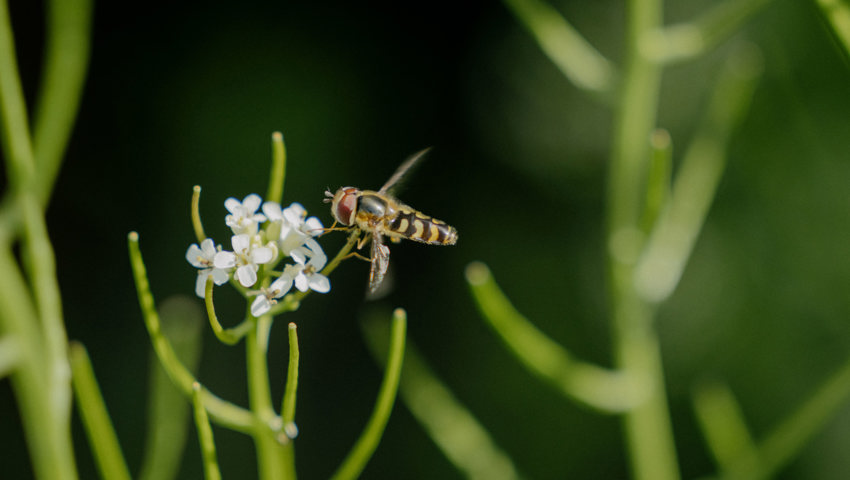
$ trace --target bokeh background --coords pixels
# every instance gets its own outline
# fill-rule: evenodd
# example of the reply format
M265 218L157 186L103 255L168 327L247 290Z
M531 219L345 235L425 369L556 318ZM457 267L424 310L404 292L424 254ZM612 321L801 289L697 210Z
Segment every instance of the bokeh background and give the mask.
M69 337L86 343L131 470L139 468L144 441L149 341L137 305L126 253L126 233L138 230L155 297L193 294L195 271L183 258L194 238L188 214L192 185L202 185L201 209L208 235L227 244L223 200L266 191L272 131L284 133L289 158L283 203L298 201L329 225L332 217L322 201L324 189L348 184L377 189L407 155L427 146L435 147L399 196L411 205L457 226L461 236L456 248L435 248L408 243L392 246L393 291L378 302L365 302L367 262L348 261L332 274L332 292L310 297L298 312L280 318L271 338L270 370L277 399L282 391L287 357L285 321L297 321L301 346L296 462L301 479L326 478L344 457L369 415L382 375L360 336L359 319L373 311L409 310L409 336L444 382L475 415L528 478L625 478L628 474L618 417L600 416L568 401L522 369L478 316L464 283L463 268L474 259L486 262L514 304L542 330L582 358L610 366L603 254L604 187L611 134L611 110L569 84L500 2L434 2L412 4L345 2L172 2L159 5L101 1L96 6L91 66L79 118L47 218L57 257ZM773 0L739 32L706 57L666 71L658 124L670 130L677 153L682 151L703 110L709 86L731 42L750 41L761 50L765 69L745 121L734 135L717 198L680 287L658 318L681 471L687 479L714 472L689 405L694 381L717 377L731 384L756 437L772 429L850 356L850 68L813 2ZM380 447L363 474L364 478L462 478L398 401ZM850 402L781 474L781 478L840 479L850 470ZM622 55L623 2L586 0L552 2L602 53L617 61ZM208 331L198 378L221 396L245 405L244 350L220 345ZM21 66L30 97L37 86L43 29L39 2L11 1ZM4 479L31 476L9 383L1 382L0 419ZM257 474L250 438L215 428L223 477L252 478ZM664 15L669 22L688 20L715 1L672 1ZM200 458L195 437L190 435L180 478L201 478ZM82 479L97 476L78 421L74 422ZM219 303L223 323L236 324L243 305ZM321 239L330 254L344 242L343 233Z

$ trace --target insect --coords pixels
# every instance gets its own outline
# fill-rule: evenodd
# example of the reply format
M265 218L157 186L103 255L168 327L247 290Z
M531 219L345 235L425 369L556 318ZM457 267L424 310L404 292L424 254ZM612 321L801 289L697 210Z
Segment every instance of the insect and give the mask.
M413 155L403 163L383 186L378 191L364 190L349 186L340 188L333 194L329 189L325 193L325 203L331 203L331 212L336 222L348 228L356 228L367 234L358 242L357 249L362 248L366 241L371 240L371 265L369 281L369 292L374 294L383 280L388 268L390 251L383 241L385 236L395 243L407 239L431 245L455 245L458 235L457 230L444 222L422 213L402 203L391 195L391 191L410 168L420 160L429 149L425 149Z

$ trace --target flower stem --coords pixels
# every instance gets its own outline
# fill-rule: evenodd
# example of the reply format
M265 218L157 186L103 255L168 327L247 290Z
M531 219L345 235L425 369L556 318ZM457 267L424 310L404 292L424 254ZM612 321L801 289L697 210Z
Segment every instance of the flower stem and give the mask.
M97 383L89 357L84 346L79 343L72 343L69 350L70 360L73 372L73 384L78 404L78 409L84 425L102 478L121 480L131 478L126 464L114 429Z
M286 166L286 152L282 132L274 132L272 135L272 165L270 174L268 191L266 195L266 200L271 202L280 203L282 198L284 185Z
M193 384L197 381L192 374L180 361L167 338L162 334L159 316L157 312L139 247L139 238L137 232L131 232L128 236L128 248L138 296L146 327L150 336L154 350L166 372L174 383L187 398L191 397L193 389ZM251 431L254 426L254 418L252 413L218 397L205 388L202 388L201 396L208 412L216 423L231 429L246 433Z
M249 404L254 416L254 424L251 432L257 451L257 458L259 477L263 480L282 480L295 478L294 464L287 462L289 456L285 455L283 445L279 440L278 433L282 425L272 406L267 363L267 353L269 333L272 323L271 315L265 314L253 321L254 328L246 337L246 352L249 398Z
M213 286L214 284L212 276L209 276L205 288L205 303L208 319L214 333L220 342L230 345L234 345L253 329L253 324L250 320L246 320L232 329L224 329L221 325L215 312L213 297Z
M655 127L661 76L660 66L643 55L640 46L646 34L662 26L662 0L630 0L627 4L627 49L619 109L616 113L608 187L607 223L608 233L608 276L613 317L615 364L617 368L641 380L650 393L645 401L624 415L624 433L634 479L640 480L674 480L680 478L665 390L658 338L652 323L654 312L634 291L633 272L643 241L640 231L645 180L649 163L648 141Z
M207 238L205 234L200 216L199 206L201 189L199 185L193 186L193 193L191 203L191 216L193 228L199 245Z
M202 453L204 468L204 478L207 480L221 480L221 474L218 465L213 434L209 420L201 398L201 386L196 381L193 385L193 391L192 398L194 410L194 418Z
M373 454L382 436L394 404L398 388L404 354L406 330L406 312L399 308L393 312L389 349L384 378L371 416L361 435L346 458L332 477L332 480L343 480L356 479L360 474Z

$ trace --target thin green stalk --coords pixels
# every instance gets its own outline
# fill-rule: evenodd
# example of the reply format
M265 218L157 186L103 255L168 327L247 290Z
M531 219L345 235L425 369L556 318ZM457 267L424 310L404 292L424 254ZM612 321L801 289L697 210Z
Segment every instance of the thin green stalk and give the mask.
M359 476L372 456L382 436L393 407L399 384L404 354L406 330L406 312L399 308L393 312L392 324L390 336L389 349L384 378L371 416L359 438L345 459L332 477L333 480L353 480Z
M627 3L626 54L622 88L615 119L612 158L609 173L607 215L608 255L608 271L614 339L615 364L618 368L642 381L649 394L645 401L624 415L624 433L633 477L638 480L674 480L680 478L665 390L657 335L652 326L653 311L634 292L632 272L643 243L640 224L644 204L643 197L649 162L648 140L655 128L661 76L660 67L644 56L639 47L645 35L662 26L662 0L632 0Z
M289 340L289 361L285 388L281 411L284 426L294 422L296 407L296 397L298 382L298 374L300 354L299 351L296 323L292 322L288 324Z
M192 402L194 409L194 418L202 453L204 469L204 478L207 480L221 480L221 475L218 465L216 451L212 429L205 409L201 397L201 385L197 382L193 384Z
M452 393L435 374L413 344L407 342L400 383L400 394L406 406L444 454L466 478L473 480L515 480L522 477L509 456L497 445L492 437L473 415ZM382 366L386 368L385 352L389 341L389 332L385 322L378 318L362 322L362 329L371 353Z
M831 26L834 33L837 37L844 50L845 58L850 54L850 6L845 2L841 0L816 0L817 5L819 6L823 14Z
M256 319L253 323L256 327L245 337L249 399L250 408L254 415L255 421L251 432L257 451L257 458L259 477L264 480L295 479L294 465L287 463L287 457L284 453L283 446L277 436L281 427L280 419L273 409L268 374L267 358L268 338L273 318L267 314Z
M615 73L611 63L584 38L557 10L540 0L505 0L506 4L534 37L541 49L569 80L578 87L599 94L610 94L615 84Z
M297 434L297 427L295 423L296 397L298 382L298 372L300 355L299 350L296 324L292 321L288 326L289 352L289 359L286 382L281 409L281 415L283 426L282 432L278 437L278 441L283 444L283 451L285 456L285 460L291 467L294 470L295 461L293 441Z
M162 334L159 316L157 312L139 247L139 240L137 232L131 232L128 236L128 248L138 296L146 327L150 336L154 350L170 378L188 399L192 394L192 385L197 381L190 371L184 366L175 353L168 339ZM251 432L254 427L254 415L250 412L218 397L203 387L201 394L205 407L215 422L234 430L246 433Z
M201 188L199 185L193 186L193 193L191 203L191 216L193 228L199 245L201 243L207 238L205 234L200 216L199 207Z
M155 353L151 350L148 361L147 427L143 460L137 479L142 480L169 480L177 478L184 455L189 426L188 419L190 405L183 394L173 383L159 361ZM192 298L181 296L175 296L166 300L159 308L162 321L163 334L170 340L176 354L191 372L196 372L200 362L204 329L203 313Z
M656 303L668 298L678 284L706 218L727 160L726 150L732 134L747 110L761 69L760 55L748 45L733 52L721 70L706 112L683 158L671 191L668 207L661 213L635 270L635 282L642 297L648 301Z
M268 191L265 200L273 202L280 203L282 198L284 185L286 166L286 151L282 133L275 131L272 135L272 164L269 181Z
M466 269L467 280L478 308L484 318L514 355L532 373L553 386L570 399L606 413L614 413L626 411L643 401L647 394L646 389L627 375L574 359L570 352L548 337L517 311L497 285L486 265L474 261Z
M696 58L709 52L723 41L738 31L742 25L772 0L726 0L718 3L691 21L660 28L647 34L642 40L641 47L646 56L659 63L670 64Z
M34 157L30 138L29 123L15 55L14 39L6 1L1 1L0 6L0 123L3 127L0 131L0 138L3 148L3 152L8 166L7 173L10 185L18 189L27 188L34 169Z
M209 276L205 288L205 303L208 319L214 333L220 342L230 345L236 344L254 328L252 321L246 320L235 327L230 329L224 329L221 325L215 312L213 297L213 286L214 284L212 276Z
M695 414L704 436L708 447L721 471L730 471L745 464L754 467L758 464L757 447L747 427L740 407L727 385L716 381L706 381L698 384L695 388L693 394L693 402ZM750 467L745 468L751 471Z
M37 194L41 205L47 205L66 148L79 107L89 59L92 9L92 0L52 0L47 5L48 23L42 82L35 109L33 146L37 171Z
M15 394L28 448L36 478L45 479L77 479L69 430L53 418L55 410L50 403L47 359L41 354L45 348L34 307L30 301L31 295L26 286L26 282L8 245L0 247L0 329L6 334L11 335L21 344L19 361L11 376L11 381Z
M774 477L782 467L786 466L809 442L812 438L838 410L845 406L850 393L850 360L829 378L790 415L770 432L758 445L757 450L758 462L746 462L745 458L731 469L723 472L722 479L733 480L765 479Z
M22 353L20 349L20 343L17 338L11 335L6 335L0 339L0 379L4 378L12 373L21 361L21 357Z
M70 362L73 372L73 384L78 404L78 410L83 422L99 470L103 479L127 480L131 478L101 393L96 380L90 359L83 344L73 342L69 349Z

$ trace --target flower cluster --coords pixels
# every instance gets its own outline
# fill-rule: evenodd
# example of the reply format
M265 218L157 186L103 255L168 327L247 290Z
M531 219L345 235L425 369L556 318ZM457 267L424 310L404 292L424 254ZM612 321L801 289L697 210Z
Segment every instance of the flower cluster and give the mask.
M251 313L257 317L269 311L276 302L294 287L303 292L309 290L324 293L330 291L330 283L327 277L320 273L327 262L327 257L314 237L321 233L323 226L316 217L307 218L307 211L297 202L284 209L275 202L262 202L260 195L252 194L240 201L234 198L227 199L224 204L228 212L224 222L234 231L231 239L232 251L227 251L208 238L197 244L191 244L186 253L186 259L190 264L199 269L195 289L197 296L204 298L207 280L211 276L215 285L221 285L233 278L246 288L256 286L261 264L265 273L278 276L269 286L248 292L255 297L251 306ZM281 273L270 270L284 257L290 257L295 263L286 265ZM257 213L262 205L262 213Z

